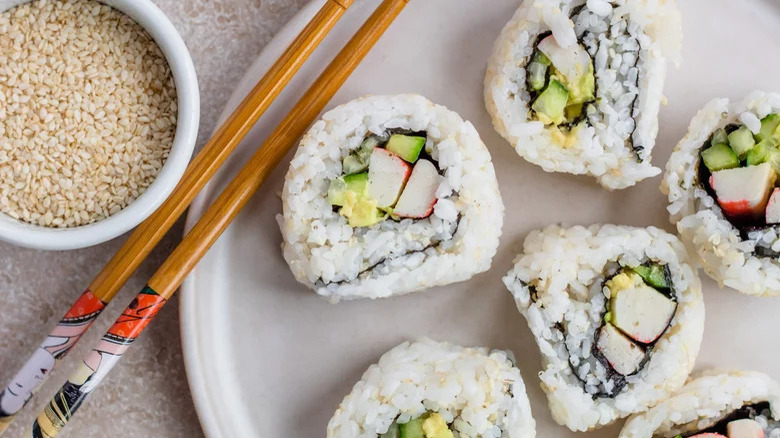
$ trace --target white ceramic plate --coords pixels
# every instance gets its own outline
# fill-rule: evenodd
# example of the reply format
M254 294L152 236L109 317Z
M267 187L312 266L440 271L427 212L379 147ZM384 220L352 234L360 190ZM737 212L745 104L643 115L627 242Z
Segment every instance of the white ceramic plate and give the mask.
M510 146L494 132L482 102L482 82L486 62L497 34L519 4L517 0L414 0L334 99L331 106L365 94L417 92L456 111L474 123L491 151L507 211L502 241L491 271L466 282L398 298L331 305L295 281L280 254L280 235L274 216L280 212L280 193L287 162L280 167L184 284L181 303L182 335L190 383L203 426L210 437L324 437L327 421L369 364L401 341L425 336L465 344L514 350L527 385L540 437L615 437L619 426L588 434L575 434L553 423L537 379L541 359L530 332L501 281L529 231L558 221L571 224L614 223L643 226L654 225L669 229L665 197L657 190L661 177L645 181L632 189L612 193L602 190L591 178L547 173L519 158ZM741 97L754 88L778 89L776 78L780 68L780 7L769 0L681 0L684 21L684 64L680 70L670 72L666 88L669 104L661 111L661 133L653 161L662 167L696 111L713 96ZM706 278L707 327L698 366L743 367L767 372L780 380L778 348L763 348L780 331L779 300L750 298L718 287ZM377 5L379 0L359 0L307 65L193 206L189 222L195 220L336 52ZM226 109L231 111L321 5L320 0L303 9L268 46L238 86Z

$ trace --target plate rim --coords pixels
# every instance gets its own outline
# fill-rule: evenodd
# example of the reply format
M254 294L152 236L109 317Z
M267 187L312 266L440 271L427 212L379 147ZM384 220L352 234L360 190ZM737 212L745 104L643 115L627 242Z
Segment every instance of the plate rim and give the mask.
M187 287L180 304L180 317L182 344L184 351L185 366L192 395L201 424L208 436L223 437L234 436L238 433L229 433L238 429L240 424L244 425L242 436L246 434L253 436L262 435L252 422L243 417L247 415L263 418L262 410L252 412L254 406L239 397L231 396L230 389L218 386L225 381L219 372L215 377L214 372L223 369L218 360L208 358L216 351L222 351L220 346L214 344L214 339L218 340L224 326L216 325L212 322L208 330L198 326L205 323L204 318L209 318L208 311L214 307L207 308L202 305L208 295L201 294L209 292L209 288L203 288L206 283L212 288L219 283L213 283L214 278L210 276L206 270L196 270L187 280L183 288ZM678 135L667 135L668 143L673 146L687 132L690 119L698 112L703 104L716 96L727 96L736 102L752 89L756 89L756 83L751 81L750 90L740 85L727 85L710 79L704 92L693 93L691 98L682 99L669 106L681 108L666 114L686 115L676 122L667 119L665 129L673 132L680 131ZM272 50L277 50L277 55L283 49L281 42L283 38L292 37L295 29L302 25L300 16L308 9L313 12L313 4L321 4L326 0L314 0L308 2L290 21L281 28L277 34L259 54L259 56L247 71L258 77L258 72L262 72L262 67L267 67L273 59L267 60L263 66L260 58L267 57ZM603 216L588 216L584 221L568 219L563 220L571 225L579 224L586 225L598 223L609 223L644 227L655 226L669 230L668 216L665 212L657 220L619 219L613 214L606 215L611 219L605 220ZM187 220L187 230L203 210L205 201L213 198L214 191L224 182L224 168L214 180L206 186L193 205ZM713 361L715 357L725 361L725 357L706 354L706 339L719 331L710 331L716 327L707 327L705 331L705 337L702 346L702 354L697 356L697 370L702 370L713 366L722 367L726 364L733 364L733 360L718 362ZM532 386L537 393L538 407L531 397L538 426L541 421L552 425L546 405L546 398L538 398L541 391L536 380L531 372L530 379L526 379L530 393ZM677 92L674 96L681 96L680 85L694 76L682 71L669 72L664 88L664 95ZM705 293L712 300L726 299L730 302L748 303L745 301L736 301L745 298L731 291L723 291L713 283ZM604 208L609 208L615 205L615 201L625 200L624 197L630 193L623 191L618 196L612 195L602 197L608 201ZM655 199L662 199L655 184L647 182L636 187L648 186L653 189L646 193L652 193ZM516 250L511 252L513 257L518 253L517 245L526 237L524 233L515 235L513 242ZM761 361L750 364L749 368L742 366L742 368L749 369L766 370ZM246 73L241 81L236 84L240 89L246 87L249 79ZM541 223L531 228L536 229L561 220L560 216L556 216L554 221ZM231 96L225 108L229 110L239 97ZM479 121L476 116L461 112L468 120L476 123ZM767 0L753 0L759 5L775 4ZM699 270L699 276L703 282L709 281L707 275ZM505 227L501 233L506 235L503 240L509 239L510 231ZM223 368L228 371L227 376L228 383L236 383L230 382L231 370L229 365ZM689 68L692 58L686 56L685 69ZM493 348L500 348L496 343L481 343L478 345L489 345ZM498 135L491 131L480 131L481 135ZM459 107L437 99L436 101L454 108ZM687 36L684 47L696 47L690 43ZM667 144L667 149L661 148L662 156L671 150ZM674 88L673 76L684 79L675 81L678 88ZM198 295L188 292L200 289L202 293ZM364 91L359 88L356 93L375 92L372 90ZM555 174L555 180L563 179L562 174ZM759 87L766 89L775 89L774 85ZM493 155L494 148L490 146L489 140L485 139ZM199 375L194 375L196 370L190 370L191 366L198 369ZM659 115L659 123L664 123L662 119L664 112ZM249 148L236 151L243 155ZM568 432L564 429L553 429L562 433ZM495 258L492 263L494 270L497 262ZM683 31L688 35L689 29L684 27ZM539 369L539 363L530 369ZM738 94L734 94L736 89L743 90ZM482 107L477 115L483 116ZM604 191L599 189L600 200ZM211 305L218 304L214 300L210 300ZM187 319L191 320L189 325L185 324ZM284 343L292 348L296 345ZM665 207L665 201L658 201ZM521 351L506 347L511 351ZM516 159L513 151L511 158ZM218 261L217 257L209 262ZM685 6L681 4L681 13ZM664 134L659 131L659 138ZM696 19L688 23L696 23ZM495 140L503 143L500 138ZM407 87L402 91L409 91ZM197 377L202 380L196 382ZM504 196L504 199L513 198ZM708 314L713 315L709 309ZM225 247L232 246L228 243ZM379 352L374 358L379 357ZM202 365L198 360L203 360ZM505 0L508 2L516 0ZM525 369L521 368L525 374Z
M200 361L201 353L199 342L200 327L194 315L198 297L196 287L198 273L197 269L187 276L180 287L179 310L179 326L184 366L191 397L204 434L209 437L228 437L220 424L220 407L217 401L210 396L203 365ZM256 70L267 71L275 60L274 54L281 54L308 20L315 15L317 8L326 0L309 0L293 17L288 20L261 50L255 59L246 70L222 110L215 125L215 130L223 123L242 99L234 92L249 80L250 73ZM225 171L225 167L221 167L198 194L190 205L185 220L182 236L187 234L206 210L208 200L212 197L218 177Z

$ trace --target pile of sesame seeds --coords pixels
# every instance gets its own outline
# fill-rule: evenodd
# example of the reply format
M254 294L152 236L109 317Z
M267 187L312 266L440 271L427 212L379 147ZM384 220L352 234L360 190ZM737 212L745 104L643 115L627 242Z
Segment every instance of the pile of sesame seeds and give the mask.
M122 210L144 192L162 168L174 139L177 113L176 93L170 68L156 43L137 23L117 10L92 0L37 0L0 13L0 212L32 224L50 227L74 227L98 221Z

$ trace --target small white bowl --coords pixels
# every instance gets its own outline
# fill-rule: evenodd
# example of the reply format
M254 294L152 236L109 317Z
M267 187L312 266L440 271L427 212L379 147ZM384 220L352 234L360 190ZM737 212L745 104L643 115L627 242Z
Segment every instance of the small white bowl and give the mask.
M165 56L172 72L176 88L178 109L175 137L167 159L156 178L143 194L121 211L105 219L87 225L70 228L54 228L32 225L0 213L0 239L20 246L45 250L70 250L92 246L112 239L134 228L154 212L171 193L181 178L191 158L197 138L200 113L200 96L195 69L187 47L175 27L160 9L149 0L96 0L122 12L132 18L151 35ZM32 0L0 0L0 12L4 11Z

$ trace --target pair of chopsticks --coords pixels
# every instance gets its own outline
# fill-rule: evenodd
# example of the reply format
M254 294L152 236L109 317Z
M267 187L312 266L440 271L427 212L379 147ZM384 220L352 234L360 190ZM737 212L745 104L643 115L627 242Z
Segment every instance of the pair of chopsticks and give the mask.
M80 365L36 419L26 436L47 438L57 436L76 411L175 292L183 281L322 110L406 5L409 0L385 0L341 51L200 219ZM5 429L60 359L67 354L204 186L351 5L354 0L329 0L194 159L174 192L158 210L136 229L122 247L97 276L0 396L0 434Z

